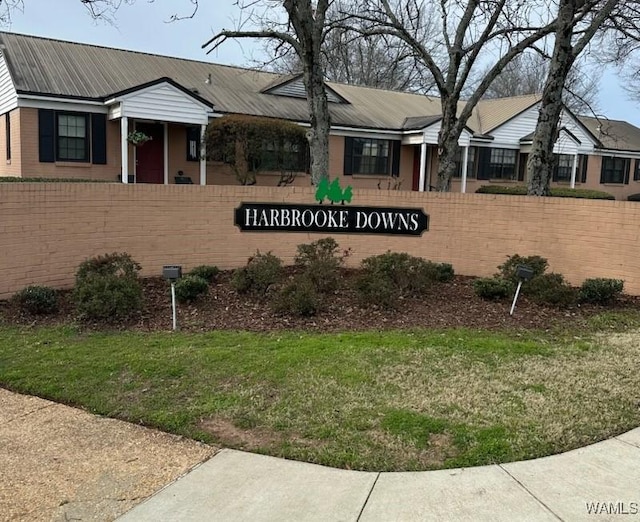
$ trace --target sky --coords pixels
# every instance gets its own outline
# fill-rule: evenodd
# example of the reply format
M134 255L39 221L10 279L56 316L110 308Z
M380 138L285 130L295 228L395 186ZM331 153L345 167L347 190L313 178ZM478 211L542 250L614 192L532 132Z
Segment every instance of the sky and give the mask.
M264 56L261 43L250 40L234 41L229 39L217 50L208 55L200 46L222 29L234 29L241 12L233 0L200 0L199 10L193 18L168 23L173 14L185 15L191 13L193 6L189 0L138 0L130 5L123 4L116 14L113 23L94 21L79 0L24 0L24 11L13 11L11 24L6 30L27 34L192 59L239 66L253 66ZM601 79L598 107L600 115L613 119L625 120L640 127L640 104L630 101L613 69L605 69Z

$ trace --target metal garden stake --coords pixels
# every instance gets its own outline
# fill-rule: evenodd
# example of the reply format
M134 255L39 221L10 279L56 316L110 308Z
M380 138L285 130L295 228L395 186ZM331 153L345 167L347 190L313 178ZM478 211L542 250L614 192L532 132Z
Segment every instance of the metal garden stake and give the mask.
M524 265L518 265L516 268L516 275L519 281L517 287L509 315L513 315L518 297L522 286L523 282L528 281L533 277L534 273L533 269L528 266Z
M177 312L176 308L175 285L176 281L181 278L182 274L182 267L175 265L167 265L163 267L163 277L170 281L171 287L172 315L172 329L175 331L177 328Z

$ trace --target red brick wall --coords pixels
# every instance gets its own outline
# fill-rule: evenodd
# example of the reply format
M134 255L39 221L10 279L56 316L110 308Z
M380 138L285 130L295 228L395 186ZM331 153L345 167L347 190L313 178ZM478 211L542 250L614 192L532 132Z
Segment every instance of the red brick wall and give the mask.
M76 266L87 257L114 251L127 251L143 265L143 275L160 274L163 264L182 264L185 269L204 263L230 268L241 266L256 249L274 252L288 263L292 262L296 245L318 239L321 235L298 233L242 233L233 225L233 211L242 201L312 203L314 191L306 187L269 188L263 187L163 185L0 183L0 298L5 298L26 285L37 283L60 287L71 286ZM430 229L420 237L403 237L356 235L334 235L340 245L354 252L348 263L355 265L365 257L390 250L405 251L436 261L452 263L457 273L471 275L491 275L507 255L518 253L524 255L538 254L548 258L552 270L563 274L573 283L578 284L588 277L613 277L625 279L626 292L640 295L640 204L620 201L599 201L464 194L422 193L355 189L353 203L359 205L422 207L430 216Z

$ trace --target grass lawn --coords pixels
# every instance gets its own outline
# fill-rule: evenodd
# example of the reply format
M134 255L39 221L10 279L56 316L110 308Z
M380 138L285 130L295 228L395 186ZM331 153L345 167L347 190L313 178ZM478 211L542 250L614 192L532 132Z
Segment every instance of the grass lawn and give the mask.
M575 332L548 333L540 332L501 333L471 330L373 332L332 334L297 333L263 334L218 331L204 334L166 333L87 333L70 327L40 328L0 327L0 386L86 408L91 411L225 446L345 468L369 470L417 470L476 465L538 457L588 444L640 425L640 372L636 371L640 353L640 336L633 333L599 333L619 324L638 326L638 317L611 313L595 317L589 327Z

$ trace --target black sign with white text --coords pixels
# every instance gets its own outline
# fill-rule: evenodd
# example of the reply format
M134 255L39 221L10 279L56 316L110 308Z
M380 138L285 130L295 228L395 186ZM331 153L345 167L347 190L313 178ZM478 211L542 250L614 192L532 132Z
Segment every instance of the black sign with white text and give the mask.
M428 229L429 217L422 209L395 207L366 207L335 205L299 205L283 204L243 203L235 212L235 224L243 231L268 231L307 232L362 234L385 234L419 236Z

